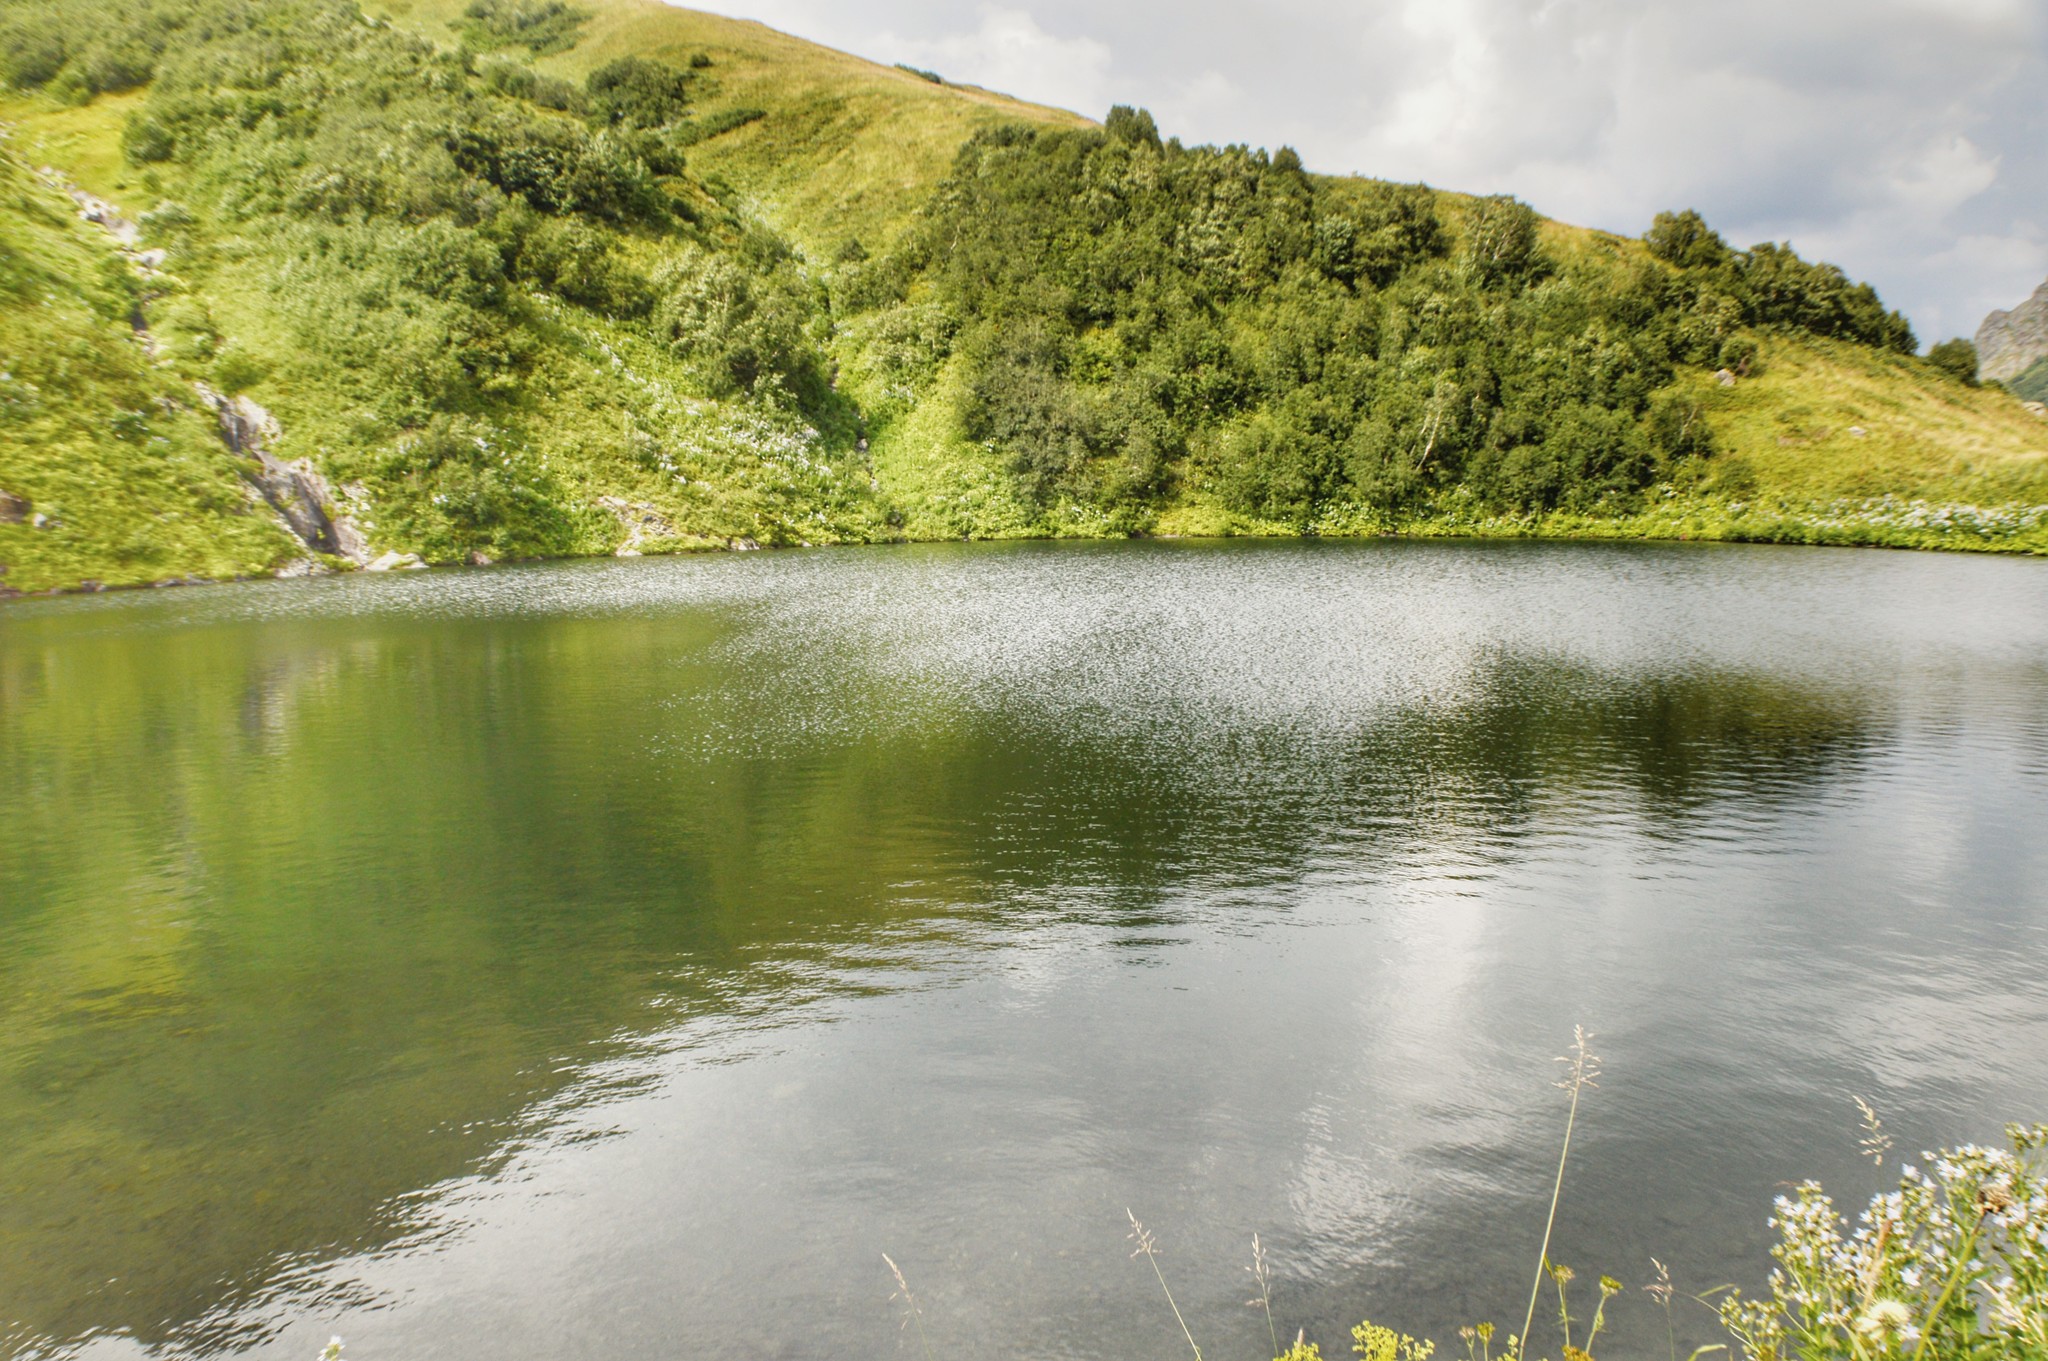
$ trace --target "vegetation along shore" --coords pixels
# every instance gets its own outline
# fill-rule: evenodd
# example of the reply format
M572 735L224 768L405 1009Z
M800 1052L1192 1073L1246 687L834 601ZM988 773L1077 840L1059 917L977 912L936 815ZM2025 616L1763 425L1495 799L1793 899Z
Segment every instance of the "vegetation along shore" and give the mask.
M1693 213L1662 214L1639 241L1548 221L1518 200L1309 173L1291 150L1185 146L1127 107L1102 123L841 54L750 24L639 0L147 0L21 0L0 17L0 586L8 594L339 569L764 545L1036 536L1386 534L1688 538L2048 552L2048 420L1997 384L1979 384L1967 342L1920 354L1911 329L1868 288L1779 244L1734 249Z

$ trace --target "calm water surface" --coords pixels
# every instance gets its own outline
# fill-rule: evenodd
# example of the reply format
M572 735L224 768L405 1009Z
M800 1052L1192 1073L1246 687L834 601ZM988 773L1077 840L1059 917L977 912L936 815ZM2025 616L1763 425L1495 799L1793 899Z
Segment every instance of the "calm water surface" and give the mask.
M858 550L444 572L15 604L0 610L0 1355L311 1357L338 1332L351 1358L910 1357L881 1252L904 1265L943 1354L1166 1359L1183 1346L1147 1267L1126 1257L1127 1205L1160 1237L1166 1273L1210 1358L1270 1356L1245 1267L1255 1231L1272 1249L1277 1319L1340 1352L1363 1314L1440 1337L1481 1316L1519 1324L1564 1111L1552 1060L1583 1021L1606 1061L1567 1183L1556 1257L1640 1285L1654 1253L1695 1289L1760 1276L1773 1188L1810 1175L1866 1196L1851 1096L1869 1096L1907 1145L1994 1137L2004 1120L2048 1118L2048 564L1899 554L1675 546L1147 543ZM1623 1352L1663 1327L1636 1291L1615 1307Z

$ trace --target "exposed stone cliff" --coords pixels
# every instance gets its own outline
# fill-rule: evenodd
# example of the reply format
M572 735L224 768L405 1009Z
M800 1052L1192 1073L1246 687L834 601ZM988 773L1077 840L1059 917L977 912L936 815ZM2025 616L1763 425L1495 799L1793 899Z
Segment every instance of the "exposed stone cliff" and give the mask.
M2048 355L2048 282L2044 282L2028 301L2009 311L1994 311L1985 320L1976 335L1975 342L1979 355L1979 370L1981 378L2004 382L2016 377Z

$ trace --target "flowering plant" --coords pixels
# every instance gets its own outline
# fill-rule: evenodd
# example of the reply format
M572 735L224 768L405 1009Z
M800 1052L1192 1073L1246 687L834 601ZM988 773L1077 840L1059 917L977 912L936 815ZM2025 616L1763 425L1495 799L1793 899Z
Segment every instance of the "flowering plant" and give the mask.
M1904 1166L1898 1191L1875 1196L1852 1230L1819 1185L1809 1181L1778 1201L1772 1224L1779 1234L1767 1299L1748 1299L1732 1292L1722 1303L1722 1320L1752 1361L1866 1361L1897 1356L1922 1361L2048 1361L2048 1184L2038 1154L2048 1143L2048 1126L2008 1128L2009 1149L1968 1146L1924 1156L1924 1166ZM1881 1160L1885 1145L1873 1119L1865 1150Z

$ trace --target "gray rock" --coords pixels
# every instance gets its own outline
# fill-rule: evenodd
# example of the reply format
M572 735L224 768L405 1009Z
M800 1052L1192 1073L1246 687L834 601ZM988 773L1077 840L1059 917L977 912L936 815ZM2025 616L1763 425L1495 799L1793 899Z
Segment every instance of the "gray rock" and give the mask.
M2004 382L2021 375L2035 363L2048 355L2048 282L2044 282L2028 300L2010 311L1994 311L1985 320L1974 338L1978 352L1980 377L1985 380Z
M287 463L271 453L271 445L282 433L272 414L243 394L231 398L202 383L194 385L202 402L215 413L224 444L253 464L242 471L254 490L306 548L364 566L371 558L367 539L349 516L336 510L334 494L323 476L308 459Z
M81 218L85 221L101 227L121 245L132 250L139 242L139 228L124 217L115 206L67 183L67 191L77 206Z
M671 538L676 533L672 525L657 506L608 495L597 498L597 504L612 515L626 532L626 539L615 551L614 555L620 557L638 557L649 540Z

